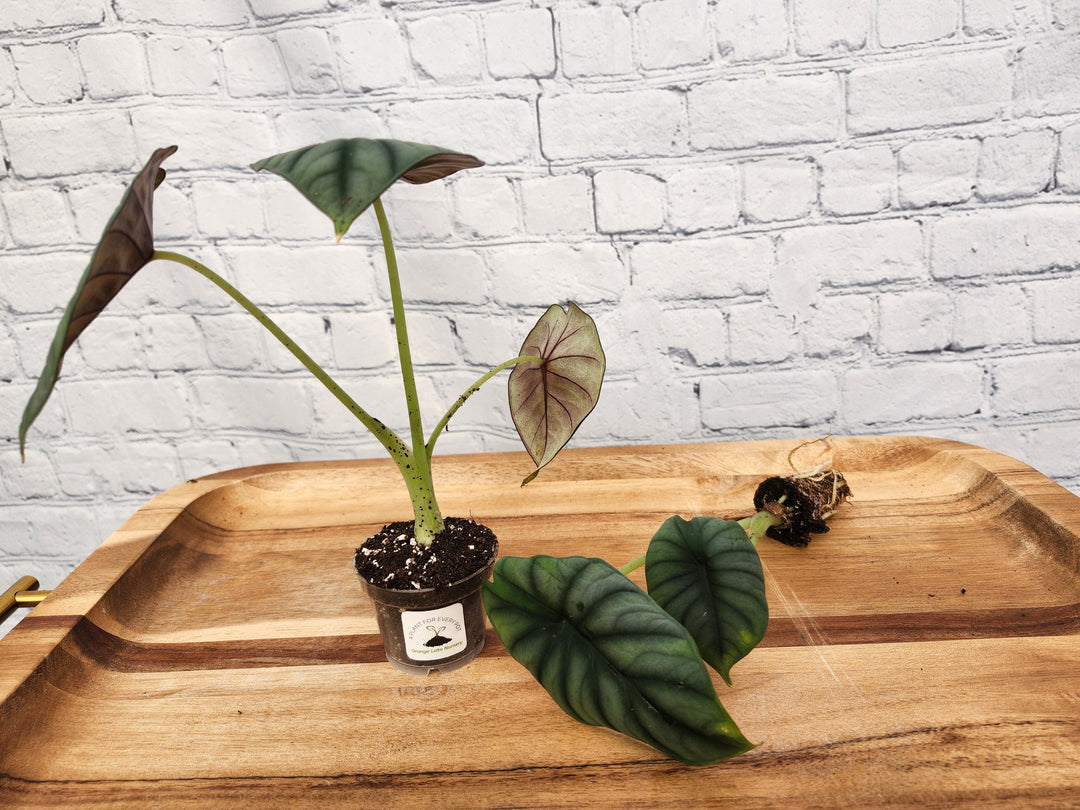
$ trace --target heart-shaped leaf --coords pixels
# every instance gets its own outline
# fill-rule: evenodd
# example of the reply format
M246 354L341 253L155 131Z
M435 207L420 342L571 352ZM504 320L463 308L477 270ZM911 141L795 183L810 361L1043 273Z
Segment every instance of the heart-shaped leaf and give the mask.
M609 727L647 743L667 755L691 765L711 764L753 748L721 705L707 671L688 632L632 582L605 561L596 558L539 556L530 558L504 557L496 563L492 581L483 585L483 600L490 620L511 655L526 667L567 714L584 723Z
M398 179L417 184L441 179L460 170L482 166L483 162L472 156L433 146L403 141L355 138L333 140L273 156L252 164L252 169L270 171L286 179L333 222L339 241L355 219Z
M738 522L709 517L694 517L689 522L675 515L664 522L652 539L646 555L645 570L649 596L689 630L705 660L730 684L730 668L761 641L769 622L762 566L755 548Z
M175 145L157 149L126 191L119 206L109 221L62 317L49 350L44 368L24 412L19 430L20 452L24 452L27 431L44 406L52 391L60 374L64 355L75 340L136 273L149 262L154 251L153 226L153 193L166 176L161 164L178 149Z
M526 337L519 355L538 357L541 361L516 364L508 380L510 412L520 437L537 468L523 481L523 485L535 478L541 468L551 461L566 444L597 403L606 366L606 360L594 321L572 301L566 311L560 305L551 305Z

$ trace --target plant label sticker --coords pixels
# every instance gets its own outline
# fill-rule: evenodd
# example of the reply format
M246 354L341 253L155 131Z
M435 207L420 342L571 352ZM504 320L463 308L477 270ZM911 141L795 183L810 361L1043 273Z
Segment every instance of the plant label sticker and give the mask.
M467 643L463 608L460 602L445 607L426 611L402 611L401 616L402 626L407 656L415 661L422 662L441 660L465 651Z

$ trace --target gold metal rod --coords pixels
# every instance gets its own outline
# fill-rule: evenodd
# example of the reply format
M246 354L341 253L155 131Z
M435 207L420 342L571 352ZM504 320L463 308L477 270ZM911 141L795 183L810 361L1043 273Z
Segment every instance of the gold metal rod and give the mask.
M51 592L39 590L28 590L15 593L15 602L17 607L32 607L42 602Z
M23 576L18 580L0 596L0 621L4 620L16 607L37 604L41 599L34 601L23 601L27 594L33 594L39 586L38 580L31 576ZM37 592L43 594L48 592Z

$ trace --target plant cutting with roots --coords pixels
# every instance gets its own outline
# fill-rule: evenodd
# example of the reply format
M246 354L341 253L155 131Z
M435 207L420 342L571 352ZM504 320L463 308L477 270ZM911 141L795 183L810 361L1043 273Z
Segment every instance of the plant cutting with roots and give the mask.
M620 568L590 557L502 557L482 589L483 606L508 652L529 670L563 710L584 723L609 726L689 765L712 764L753 748L723 708L705 664L712 666L729 685L730 669L763 638L768 620L763 571L755 544L766 534L795 545L805 545L811 533L827 532L826 520L850 493L843 478L825 465L809 472L762 482L753 500L758 513L738 521L713 517L669 518L653 536L645 555ZM428 435L421 419L397 263L382 194L398 180L423 184L484 164L471 155L416 143L356 138L319 144L260 160L252 168L280 175L332 220L338 242L362 212L374 209L385 257L409 428L408 441L364 409L252 301L218 274L187 255L154 247L153 194L165 177L162 164L177 147L158 148L127 190L106 228L60 320L41 375L25 409L19 431L20 452L25 450L27 433L57 384L66 351L135 274L155 259L180 263L212 281L259 321L372 433L394 461L411 497L413 520L391 524L357 549L356 568L364 578L363 558L389 560L380 549L399 543L433 563L442 540L462 529L459 518L443 518L435 497L431 461L436 441L459 408L485 383L509 368L508 397L513 422L536 468L521 484L526 485L558 454L596 404L607 364L593 320L573 303L552 305L533 327L518 354L483 374L458 397ZM478 560L459 550L456 561L467 579L482 577L498 551L493 533L474 544ZM429 581L415 569L383 588L429 590L461 585L458 573ZM433 616L419 645L435 650L458 645L441 616ZM640 588L626 575L644 565L647 591Z

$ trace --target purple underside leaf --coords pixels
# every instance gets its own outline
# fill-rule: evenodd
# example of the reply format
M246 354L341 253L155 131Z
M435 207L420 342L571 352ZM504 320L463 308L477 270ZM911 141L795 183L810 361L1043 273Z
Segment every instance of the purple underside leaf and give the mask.
M521 440L538 469L522 483L530 481L542 467L549 463L566 444L597 403L602 383L606 362L595 324L591 318L571 301L566 310L555 304L547 310L528 335L521 349L520 355L538 357L540 362L519 363L510 376L509 385L510 410Z
M19 431L20 451L24 451L27 431L44 406L58 379L66 352L79 336L137 272L149 262L154 252L153 225L153 193L166 176L161 164L177 150L176 145L157 149L126 191L118 208L108 223L76 288L59 323L36 387L24 411Z

